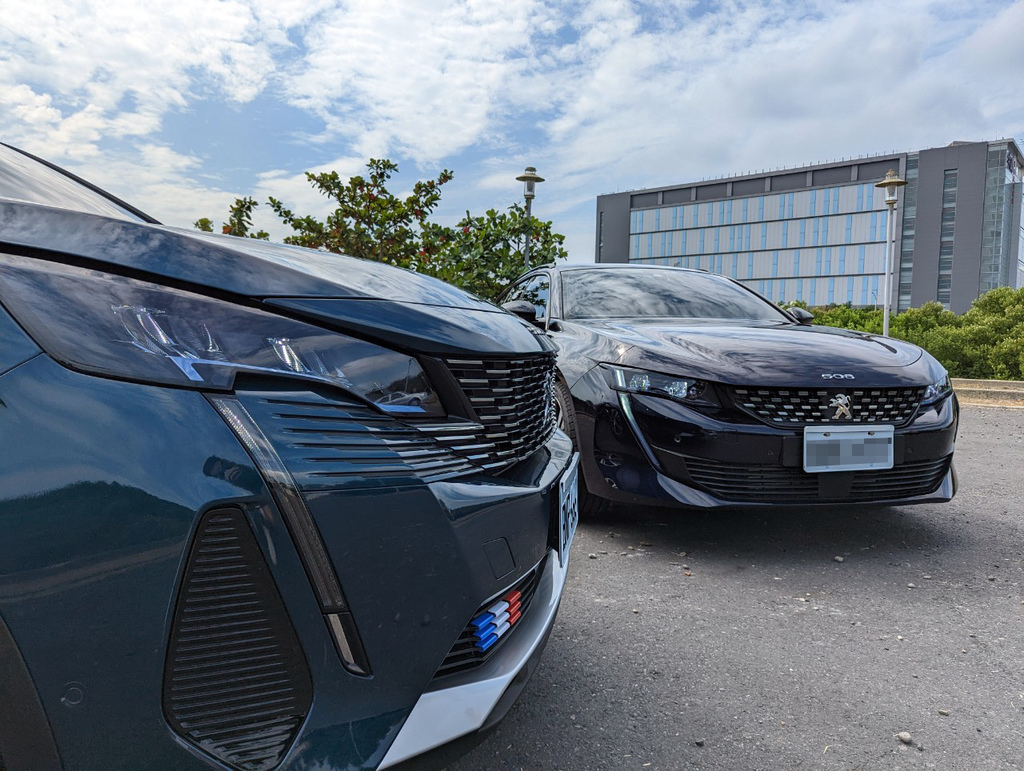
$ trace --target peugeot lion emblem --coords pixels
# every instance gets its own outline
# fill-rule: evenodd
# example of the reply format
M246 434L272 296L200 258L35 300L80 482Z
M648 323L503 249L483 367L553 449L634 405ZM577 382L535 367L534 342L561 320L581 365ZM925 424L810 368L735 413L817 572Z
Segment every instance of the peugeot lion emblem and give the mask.
M851 405L850 398L845 394L838 394L830 400L829 407L835 407L836 411L831 420L838 420L844 417L852 419Z

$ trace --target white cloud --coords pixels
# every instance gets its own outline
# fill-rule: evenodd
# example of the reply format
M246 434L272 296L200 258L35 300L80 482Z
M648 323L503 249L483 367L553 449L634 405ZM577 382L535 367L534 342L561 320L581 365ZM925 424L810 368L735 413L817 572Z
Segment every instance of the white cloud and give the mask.
M58 1L45 3L7 3L0 31L0 91L7 92L5 102L15 101L5 113L7 138L53 157L76 157L95 149L100 140L154 135L160 128L162 118L168 111L182 108L198 94L210 93L224 101L247 102L258 94L275 72L274 49L289 44L281 26L307 18L296 10L302 3L264 3L256 7L240 0L181 0L173 4L155 4L141 0L107 0L101 4ZM49 111L31 111L40 94L49 97Z
M499 5L487 0L180 0L172 6L134 0L51 0L44 5L7 3L0 29L0 120L6 140L80 171L165 220L187 225L198 216L222 217L234 195L278 196L298 212L325 213L327 204L304 180L306 165L356 174L370 157L391 157L410 175L431 177L442 167L454 168L457 179L445 188L441 217L454 220L467 209L502 208L521 196L514 178L528 164L549 179L540 187L535 211L566 234L576 258L593 255L594 198L599 193L889 150L1024 134L1024 48L1017 39L1024 24L1024 1L883 0L517 0ZM165 134L170 112L189 113L196 103L245 105L259 96L305 112L310 119L299 132L277 125L253 125L253 134L279 143L260 156L274 158L267 168L249 167L252 189L227 191L219 161ZM275 230L264 205L256 219ZM293 161L296 144L304 148L303 161Z
M536 80L531 87L545 90L559 105L544 123L547 140L533 158L550 181L543 192L562 201L590 199L599 193L813 162L830 158L946 144L955 138L984 139L1023 132L1021 50L1013 37L1024 11L1024 4L991 3L972 7L942 2L770 3L728 3L699 17L662 17L656 25L638 4L604 0L600 12L582 13L572 21L579 39L547 53L550 77ZM580 203L573 211L572 249L593 255L593 203Z
M14 84L9 87L0 91L0 108L6 114L11 116L15 121L32 125L41 126L57 124L61 117L60 111L52 106L52 97L48 94L39 94L25 84Z
M525 69L533 15L545 15L535 0L498 6L481 0L421 3L380 0L372 4L350 4L325 13L304 39L308 51L301 64L291 69L284 84L292 102L323 117L331 134L351 145L363 158L397 152L416 161L429 162L457 153L498 132L494 122L501 109L508 82Z

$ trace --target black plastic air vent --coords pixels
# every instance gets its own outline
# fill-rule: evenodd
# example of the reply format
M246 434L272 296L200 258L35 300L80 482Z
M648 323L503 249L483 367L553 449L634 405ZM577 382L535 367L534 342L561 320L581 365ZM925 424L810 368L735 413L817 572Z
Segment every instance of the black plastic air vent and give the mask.
M232 767L252 770L275 768L288 752L309 710L312 699L312 683L306 662L281 598L243 513L236 509L221 509L206 514L200 522L185 572L173 622L164 676L163 702L165 715L172 728L187 741Z
M867 502L879 500L892 500L928 494L936 490L949 470L952 456L937 459L908 462L890 469L847 472L852 476L848 490L834 496L823 494L818 477L829 477L829 474L810 474L797 467L727 463L723 461L685 457L686 468L692 481L721 499L729 501L759 503L807 502Z

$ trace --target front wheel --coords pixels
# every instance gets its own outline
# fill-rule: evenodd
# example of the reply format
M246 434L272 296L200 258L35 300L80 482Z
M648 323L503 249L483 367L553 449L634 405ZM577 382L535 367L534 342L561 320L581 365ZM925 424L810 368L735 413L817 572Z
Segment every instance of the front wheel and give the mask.
M581 455L591 451L580 446L578 426L571 393L566 385L561 381L557 379L554 389L554 403L558 428L565 432L572 441L574 447ZM579 477L579 508L581 516L592 515L608 510L609 502L590 493L587 488L584 474L581 467Z

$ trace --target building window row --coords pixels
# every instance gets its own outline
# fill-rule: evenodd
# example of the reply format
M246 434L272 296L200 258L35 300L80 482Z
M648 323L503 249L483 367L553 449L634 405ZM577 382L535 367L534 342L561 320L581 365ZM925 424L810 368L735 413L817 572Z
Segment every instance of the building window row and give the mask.
M746 280L832 276L841 277L883 272L885 248L884 243L842 247L822 247L810 249L773 250L765 252L740 252L701 254L689 256L642 257L630 261L637 264L662 264L707 271Z
M762 250L827 246L847 246L865 243L884 243L888 212L866 213L821 217L796 221L787 221L682 230L675 230L634 234L630 238L630 259L672 256L691 256L710 252Z
M883 301L880 292L882 276L878 273L868 275L762 278L738 277L739 281L775 303L801 301L810 305L849 304L859 307L878 307ZM735 255L706 255L704 265L714 265L713 272L733 275L743 271L743 259ZM654 264L678 267L687 267L683 257L646 259L645 264Z
M630 214L630 234L666 230L730 225L880 210L884 210L884 194L870 183L786 193L769 194L738 199L732 199L632 210Z
M940 226L940 236L937 287L936 299L948 309L950 304L951 286L951 277L953 260L956 218L956 202L958 179L958 169L944 170L942 197L942 204Z
M897 310L902 311L911 308L913 270L919 170L919 156L911 153L907 158L905 175L907 183L904 189L902 232L900 243L897 302Z

